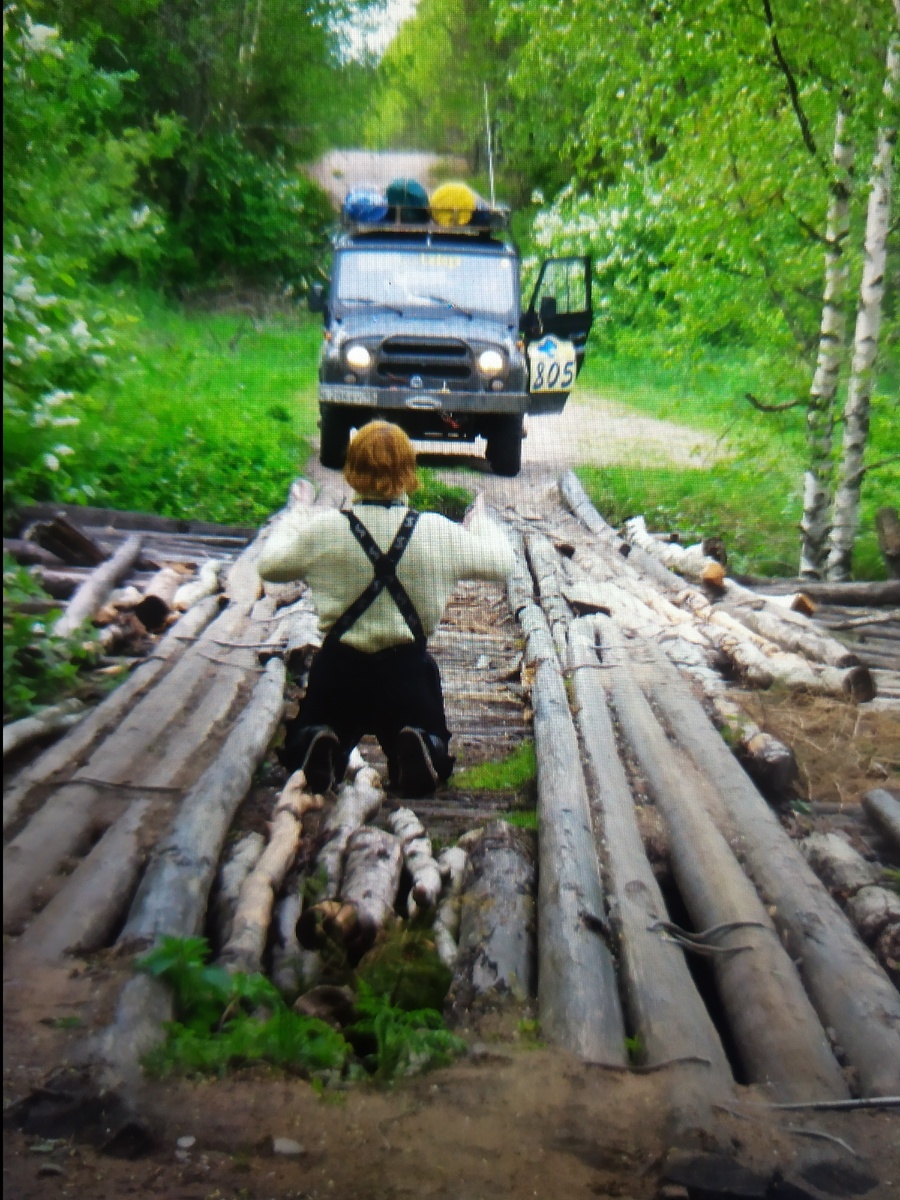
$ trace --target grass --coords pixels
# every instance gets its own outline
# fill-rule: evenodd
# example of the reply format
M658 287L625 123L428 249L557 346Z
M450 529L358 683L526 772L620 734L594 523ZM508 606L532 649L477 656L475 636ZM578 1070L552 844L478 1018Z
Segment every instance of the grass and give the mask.
M763 351L747 348L699 348L693 357L677 356L659 340L620 338L615 350L597 347L588 357L581 381L582 392L597 394L650 416L718 434L725 457L713 464L690 467L642 466L636 446L635 465L578 469L578 474L599 511L615 526L634 514L646 515L650 529L702 536L722 535L728 547L733 570L765 574L793 574L797 571L805 446L804 409L772 414L760 413L745 399L747 392L769 404L784 403L804 394L810 382L801 375L784 375ZM900 489L900 470L895 461L868 474L863 486L859 537L854 556L854 574L860 578L883 578L885 573L873 527L877 508L895 503ZM875 389L867 460L875 464L891 458L900 442L900 413L895 398L900 390L900 371L885 369Z
M527 739L505 759L478 764L463 770L454 775L454 787L462 789L500 791L516 791L527 786L535 778L536 766L534 743Z

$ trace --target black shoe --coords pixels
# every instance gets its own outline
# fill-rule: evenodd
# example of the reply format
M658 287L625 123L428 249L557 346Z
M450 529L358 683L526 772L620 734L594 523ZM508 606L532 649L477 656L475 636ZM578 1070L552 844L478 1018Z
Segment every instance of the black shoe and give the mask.
M300 768L304 773L308 790L315 794L323 794L331 789L335 781L336 761L340 748L339 738L329 726L312 726L305 732L309 739Z
M432 794L441 780L433 760L434 749L431 743L431 737L421 730L411 727L404 727L398 735L396 746L397 772L397 792L406 797L419 797Z

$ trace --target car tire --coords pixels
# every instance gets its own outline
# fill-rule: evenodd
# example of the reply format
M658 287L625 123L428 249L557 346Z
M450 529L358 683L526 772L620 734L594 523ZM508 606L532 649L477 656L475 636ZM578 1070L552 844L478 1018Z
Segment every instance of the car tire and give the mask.
M495 422L487 437L486 457L496 475L511 477L518 475L521 467L523 428L523 417L516 415L504 415L495 418Z
M340 470L344 466L351 427L350 413L340 406L326 403L320 403L320 444L319 459L321 464L328 468Z

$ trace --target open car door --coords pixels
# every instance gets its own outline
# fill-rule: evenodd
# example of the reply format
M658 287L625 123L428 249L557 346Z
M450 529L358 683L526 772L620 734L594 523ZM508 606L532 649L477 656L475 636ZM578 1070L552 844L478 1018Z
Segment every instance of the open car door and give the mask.
M593 318L591 295L591 257L587 255L547 259L543 262L527 311L523 314L521 329L526 342L529 364L531 398L529 413L552 413L561 411L583 363L586 344Z

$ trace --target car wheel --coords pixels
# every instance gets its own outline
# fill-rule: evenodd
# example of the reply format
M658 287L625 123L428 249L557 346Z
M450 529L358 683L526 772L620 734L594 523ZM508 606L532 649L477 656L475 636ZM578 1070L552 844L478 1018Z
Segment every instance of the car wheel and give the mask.
M323 403L320 406L320 445L319 460L323 466L333 469L341 469L344 465L347 449L351 424L349 413L340 406Z
M521 465L523 430L523 417L515 415L504 415L496 418L495 423L487 437L486 457L496 475L513 477L519 473Z

